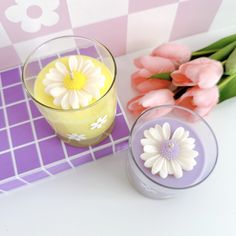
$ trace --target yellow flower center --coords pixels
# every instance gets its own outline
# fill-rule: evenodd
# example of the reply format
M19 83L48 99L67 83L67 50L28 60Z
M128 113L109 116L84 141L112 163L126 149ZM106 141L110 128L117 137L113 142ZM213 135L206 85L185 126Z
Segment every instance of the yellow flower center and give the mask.
M83 88L85 84L87 79L86 76L82 73L77 71L73 71L71 74L67 74L64 79L64 84L65 88L66 88L70 90L79 90Z

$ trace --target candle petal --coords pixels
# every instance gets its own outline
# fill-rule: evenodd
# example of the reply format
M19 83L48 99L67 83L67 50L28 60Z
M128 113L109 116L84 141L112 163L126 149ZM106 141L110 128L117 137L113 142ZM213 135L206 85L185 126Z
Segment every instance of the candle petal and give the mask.
M154 139L154 140L161 141L162 141L162 132L161 127L159 131L158 127L154 127L156 128L150 128L149 131L152 136Z
M144 166L148 168L152 167L155 162L158 158L158 156L152 156L152 157L146 160L144 164Z
M148 145L156 145L156 142L154 140L148 139L141 139L141 141L140 141L143 146Z
M70 104L73 109L78 109L80 107L79 102L79 100L78 95L76 91L71 91L69 97L69 102Z
M101 68L99 67L95 69L89 72L89 74L87 71L88 76L92 78L94 77L97 78L100 74L101 76Z
M183 169L187 171L191 171L196 164L196 163L195 159L189 158L180 158L179 157L178 162L181 166L182 168Z
M87 106L89 102L91 99L92 98L86 95L86 94L81 91L77 91L78 99L79 97L79 102L82 107Z
M145 161L154 156L153 155L152 153L142 153L140 156L141 159Z
M63 79L63 75L55 70L56 71L52 71L48 73L45 75L46 79L53 81L62 81Z
M165 122L167 123L164 123L162 129L163 137L166 141L167 140L170 138L170 134L171 132L169 123Z
M166 159L164 159L162 166L162 168L160 170L160 176L164 179L168 176L167 163Z
M66 76L68 73L66 66L62 63L58 61L55 63L56 68L62 75Z
M145 145L143 149L144 149L144 152L151 153L156 153L154 154L158 153L158 151L157 147L156 147L152 145Z
M69 98L68 100L69 94L68 93L64 93L66 94L62 97L61 102L61 107L64 109L69 109Z
M160 159L159 157L153 165L151 171L151 173L155 175L156 174L160 171L164 162L164 158L160 157Z
M69 59L69 67L71 71L76 71L78 68L78 62L76 56L70 56Z
M85 86L84 89L84 90L90 94L97 99L100 98L100 90L96 87L97 86L93 84L89 84Z
M170 162L168 160L167 164L167 168L168 174L172 175L173 173L174 175L174 171Z
M94 67L94 65L91 60L87 60L84 64L82 70L81 69L82 73L87 74L87 70L88 71L92 68L90 67Z
M56 87L55 87L51 89L49 93L51 94L49 95L53 95L51 96L55 97L59 96L67 91L66 90L64 87L58 87L60 86Z
M172 137L172 139L177 141L181 140L184 134L184 128L182 127L178 127L175 131Z
M56 87L61 87L61 83L52 83L46 86L48 87L45 88L45 92L49 94L50 94L51 89L55 88Z
M181 167L179 163L177 161L173 160L171 160L171 162L170 162L172 167L174 171L174 176L177 178L181 178L183 176L183 172Z

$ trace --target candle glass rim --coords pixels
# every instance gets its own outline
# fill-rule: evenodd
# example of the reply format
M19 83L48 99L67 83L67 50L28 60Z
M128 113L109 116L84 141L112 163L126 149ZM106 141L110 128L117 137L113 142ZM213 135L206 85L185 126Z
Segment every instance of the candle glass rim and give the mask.
M218 143L216 137L216 136L213 130L206 120L201 116L195 112L187 108L177 105L159 105L161 106L156 106L148 109L142 112L136 119L131 128L131 130L129 136L129 151L131 155L132 159L137 167L141 173L153 183L165 188L175 190L183 190L192 188L200 184L206 180L211 174L215 168L216 165L218 161L219 149ZM162 184L155 181L146 174L138 164L134 156L132 148L132 138L134 130L134 128L137 123L143 116L143 115L152 110L156 109L160 109L162 108L174 108L181 109L185 111L189 112L193 115L198 117L206 126L209 130L212 135L214 142L215 140L216 150L216 155L214 163L211 169L207 175L199 181L191 185L183 187L173 187Z
M34 48L34 49L27 57L24 63L23 62L23 67L21 75L21 79L25 89L27 93L31 98L34 101L42 106L47 108L53 110L61 112L73 112L82 111L87 109L95 105L107 95L113 87L115 83L116 79L117 71L117 66L113 55L109 49L103 44L93 38L88 38L83 36L71 35L65 35L63 36L55 37L45 41ZM81 108L73 109L72 108L68 109L64 109L51 107L41 102L34 97L29 90L26 85L25 79L25 72L27 65L30 61L30 59L39 49L43 47L47 44L53 41L61 39L65 39L63 38L73 38L85 40L95 43L99 45L105 49L107 51L111 58L114 66L114 74L112 75L113 79L111 85L110 85L108 90L97 100L91 104L87 106Z

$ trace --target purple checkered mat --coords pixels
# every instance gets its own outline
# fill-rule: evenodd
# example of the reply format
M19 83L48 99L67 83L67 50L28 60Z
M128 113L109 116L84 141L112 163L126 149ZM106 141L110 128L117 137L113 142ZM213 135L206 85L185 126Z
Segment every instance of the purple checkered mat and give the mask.
M32 101L25 93L20 79L21 67L19 67L0 72L0 88L1 92L0 99L0 193L31 183L38 180L98 159L127 148L129 131L124 113L118 101L118 103L113 132L103 142L98 145L85 148L77 148L66 144L59 139L57 137L52 129L41 115Z

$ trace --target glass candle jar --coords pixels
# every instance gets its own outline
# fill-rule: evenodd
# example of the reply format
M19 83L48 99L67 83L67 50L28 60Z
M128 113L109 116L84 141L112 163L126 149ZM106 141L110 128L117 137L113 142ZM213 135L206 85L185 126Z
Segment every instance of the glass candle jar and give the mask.
M141 193L147 197L158 199L170 198L191 188L198 185L208 178L212 172L216 164L218 156L218 147L216 138L211 128L205 120L197 114L190 110L179 106L171 105L165 105L152 108L142 113L137 119L133 125L129 140L129 155L127 161L127 171L128 177L132 185Z
M26 90L42 114L61 139L67 143L76 146L87 146L96 144L100 142L108 136L112 129L116 110L116 90L115 86L116 70L116 66L115 61L110 51L102 44L94 40L76 36L63 36L48 41L37 47L29 56L24 64L22 77L24 86ZM86 92L83 88L88 80L86 76L77 71L71 71L70 58L75 59L84 61L85 67L92 63L98 69L105 80L105 85L100 91L101 95L99 98L91 100L91 102L86 105L75 108L69 107L63 109L56 104L51 96L45 93L47 83L43 81L47 76L52 80L57 78L51 78L55 73L56 63L64 63L66 69L69 73L64 75L63 82L63 86L67 86L69 92L74 90L79 91L80 96ZM71 73L79 78L78 82L73 84L70 79L72 78ZM84 70L90 73L89 68L84 68ZM94 86L90 80L90 88ZM49 72L52 74L48 76Z

